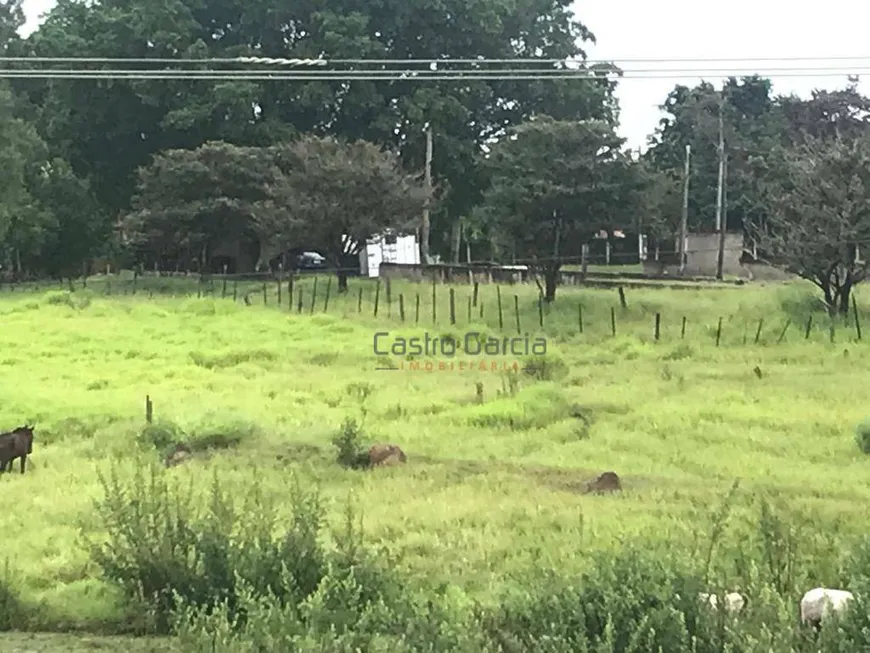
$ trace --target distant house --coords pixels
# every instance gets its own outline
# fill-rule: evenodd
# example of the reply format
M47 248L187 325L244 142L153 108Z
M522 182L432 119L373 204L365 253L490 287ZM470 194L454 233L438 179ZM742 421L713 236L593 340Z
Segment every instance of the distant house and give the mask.
M392 233L385 233L369 239L359 253L360 271L361 275L373 278L378 277L381 263L387 263L419 265L421 261L418 241L416 235L399 235Z
M597 265L631 265L643 261L647 255L648 243L647 236L625 228L614 228L610 231L602 229L591 234L591 238L587 238L586 242L589 246L589 263Z
M687 233L685 241L686 262L684 270L680 273L680 252L679 237L674 238L673 242L662 243L663 247L653 259L644 261L644 272L650 274L682 274L688 276L711 277L717 275L719 251L719 233ZM742 232L734 232L725 234L723 257L723 274L731 276L744 276L748 273L741 263L745 251L744 236Z

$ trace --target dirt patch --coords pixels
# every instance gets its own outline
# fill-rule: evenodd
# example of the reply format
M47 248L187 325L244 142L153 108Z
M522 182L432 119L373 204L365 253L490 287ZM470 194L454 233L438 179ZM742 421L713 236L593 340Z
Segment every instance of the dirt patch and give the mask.
M294 443L281 448L281 450L275 453L275 460L281 462L305 462L320 458L324 458L327 454L327 448L316 445L307 443Z
M525 482L530 481L553 490L575 494L607 493L629 489L636 490L651 485L651 479L640 477L621 477L612 471L603 474L596 470L579 468L567 468L499 461L465 460L443 459L421 455L414 458L419 463L449 468L457 481L464 481L476 476L491 473L501 473L515 476ZM610 489L614 485L618 487Z

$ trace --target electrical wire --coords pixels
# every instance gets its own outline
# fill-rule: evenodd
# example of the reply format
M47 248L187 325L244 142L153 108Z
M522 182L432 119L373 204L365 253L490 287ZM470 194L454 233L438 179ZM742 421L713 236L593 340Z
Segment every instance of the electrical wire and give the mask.
M444 75L463 75L474 76L478 75L529 74L551 75L564 74L590 76L596 77L611 74L629 74L633 75L687 73L724 74L748 74L761 70L772 75L783 73L797 73L811 75L818 73L853 73L857 70L870 70L870 62L860 67L838 67L794 68L741 69L729 68L680 69L657 69L653 68L615 69L516 68L500 70L484 70L474 69L462 71L418 70L311 70L288 71L234 70L227 71L194 69L190 70L168 69L158 70L122 69L104 70L58 69L43 71L23 70L11 68L0 69L4 72L26 75L36 72L45 72L63 74L95 74L102 75L125 74L151 74L164 75L181 73L201 76L218 75L229 75L238 76L272 74L307 76L353 76L357 75L392 76L407 74L436 77Z
M550 80L673 80L689 78L744 76L758 75L787 78L856 77L866 74L870 76L870 66L862 68L837 70L825 69L814 70L746 71L722 70L718 71L702 70L634 72L571 70L525 71L521 70L499 71L430 72L426 71L329 71L305 73L301 72L267 71L187 71L157 70L144 71L126 70L51 70L47 71L0 69L0 78L98 80L161 80L260 81L329 81L336 82L359 81L525 81Z
M252 81L368 81L391 80L400 81L448 80L527 81L547 79L676 79L691 77L758 75L784 77L806 77L855 76L870 72L870 57L818 57L770 59L636 59L632 62L673 63L732 62L730 67L676 68L648 67L633 68L627 67L617 68L612 62L572 59L515 58L511 59L378 59L275 58L247 57L197 59L79 57L0 57L0 62L9 66L20 64L163 64L164 69L41 69L9 67L0 68L0 78L58 79L63 78L84 80L111 79L156 80L209 79L213 81L244 79ZM733 62L797 61L854 61L862 64L812 66L734 67ZM233 64L266 65L272 70L220 70L195 68L178 69L182 65L209 66ZM380 69L325 70L326 65L380 66ZM513 68L483 69L479 66L491 64L514 64ZM457 64L472 65L471 69L457 70L438 68ZM546 68L517 68L518 63L542 65L549 64ZM408 66L428 64L429 69L414 70ZM386 65L398 65L404 68L384 69ZM573 63L583 67L575 68L565 67Z
M546 58L454 58L358 59L326 58L322 57L302 59L297 58L245 57L206 58L116 57L44 57L36 56L14 57L0 57L0 62L11 63L108 63L217 64L258 63L274 65L287 65L370 64L384 65L443 64L447 65L458 64L547 64L574 63L586 65L626 63L733 63L778 62L870 61L870 54L865 56L795 57L676 58L625 58L595 59L572 57L558 59Z

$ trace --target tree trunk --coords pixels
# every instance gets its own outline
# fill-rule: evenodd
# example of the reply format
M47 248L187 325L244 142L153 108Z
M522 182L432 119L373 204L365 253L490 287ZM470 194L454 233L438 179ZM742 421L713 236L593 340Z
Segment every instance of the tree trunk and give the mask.
M338 294L346 294L348 291L348 274L346 270L339 269L337 273L338 283Z
M828 282L821 285L824 296L824 302L827 308L829 315L833 317L837 310L837 305L836 296Z
M544 270L545 284L545 288L544 301L549 304L555 300L556 291L560 267L561 267L559 263L552 263L545 266Z
M462 235L462 226L460 221L456 219L451 228L451 247L450 262L457 265L460 261L460 251Z
M839 290L839 302L838 311L840 315L845 316L849 313L850 305L851 293L853 285L851 281L847 279Z

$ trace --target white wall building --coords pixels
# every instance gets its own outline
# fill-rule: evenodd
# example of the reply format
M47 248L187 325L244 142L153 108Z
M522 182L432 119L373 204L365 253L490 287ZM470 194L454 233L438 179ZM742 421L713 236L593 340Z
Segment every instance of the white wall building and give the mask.
M414 234L402 236L383 234L368 240L359 255L361 275L373 278L378 277L381 263L411 264L421 264L418 240Z

